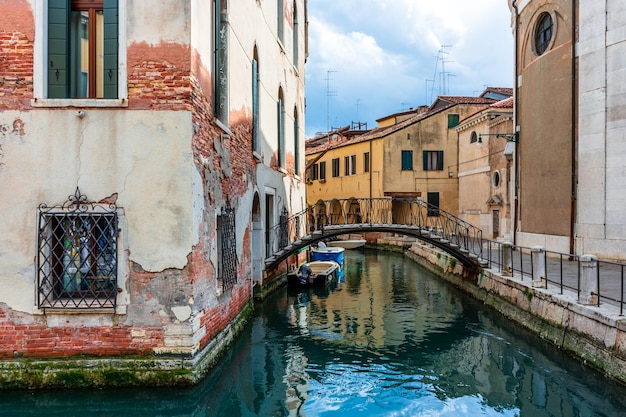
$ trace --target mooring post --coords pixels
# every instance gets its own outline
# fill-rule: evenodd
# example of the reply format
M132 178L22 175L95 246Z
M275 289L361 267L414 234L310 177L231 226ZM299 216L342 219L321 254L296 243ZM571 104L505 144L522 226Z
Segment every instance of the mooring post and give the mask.
M547 288L546 270L545 253L545 249L541 246L536 246L531 249L532 257L533 274L532 281L532 286L536 288Z
M598 286L597 282L598 264L598 257L588 254L580 256L581 275L580 282L580 289L578 299L578 303L585 305L598 305Z
M513 276L512 255L512 242L506 242L502 244L502 257L503 255L502 261L501 272L503 276Z

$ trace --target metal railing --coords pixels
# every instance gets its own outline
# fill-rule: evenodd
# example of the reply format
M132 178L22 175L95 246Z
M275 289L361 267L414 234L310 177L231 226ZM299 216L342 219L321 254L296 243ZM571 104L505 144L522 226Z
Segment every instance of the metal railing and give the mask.
M267 230L266 240L268 257L304 239L311 239L313 235L326 236L342 234L342 230L358 229L359 225L364 231L382 230L388 232L390 227L405 226L398 229L399 233L407 233L435 239L442 244L456 249L477 259L482 258L482 230L447 212L420 199L398 198L383 198L363 199L352 198L320 201L299 213L289 216L284 208L278 224Z
M566 290L576 293L577 297L581 295L581 256L545 250L538 252L529 247L511 245L512 250L511 263L512 272L518 276L521 280L533 278L533 256L543 256L545 263L545 275L547 288L557 288L562 295ZM624 280L626 268L625 263L599 259L597 271L597 307L603 302L605 303L619 306L620 315L623 315L625 304L625 284ZM488 263L487 268L491 269L498 268L501 273L509 267L503 264L504 260L503 249L505 243L494 241L484 241L484 258Z

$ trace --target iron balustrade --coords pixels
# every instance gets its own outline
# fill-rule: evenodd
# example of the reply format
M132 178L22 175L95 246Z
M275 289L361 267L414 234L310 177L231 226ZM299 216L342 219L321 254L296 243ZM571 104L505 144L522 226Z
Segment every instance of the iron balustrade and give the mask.
M512 250L511 266L513 274L523 281L526 277L532 279L533 275L533 256L543 256L545 264L546 283L548 288L557 287L561 295L566 290L576 293L577 298L581 294L581 261L578 255L545 250L534 253L533 248L507 244L511 246ZM625 284L624 279L626 268L626 263L598 259L596 282L598 292L596 305L600 306L602 302L619 306L620 315L623 315L625 304ZM491 241L485 241L484 258L488 264L487 268L491 269L498 268L501 273L508 267L503 264L503 242Z
M436 206L431 205L421 199L399 198L351 198L320 201L300 212L289 216L284 208L278 224L267 230L268 251L266 265L275 266L277 260L283 259L293 251L319 240L352 232L382 231L410 235L437 243L441 247L447 247L476 260L477 265L482 256L482 230Z

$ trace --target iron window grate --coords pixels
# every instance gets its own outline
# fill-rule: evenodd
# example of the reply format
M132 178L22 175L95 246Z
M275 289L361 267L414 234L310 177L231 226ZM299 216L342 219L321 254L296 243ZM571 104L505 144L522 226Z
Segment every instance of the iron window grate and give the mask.
M222 278L222 288L224 292L234 287L237 282L237 267L236 238L235 211L231 206L229 201L227 199L226 206L222 210L221 244Z
M44 204L39 206L37 271L38 275L37 303L39 308L80 309L115 308L118 289L117 271L118 259L118 225L117 206L113 204L91 203L78 189L62 206L49 207Z

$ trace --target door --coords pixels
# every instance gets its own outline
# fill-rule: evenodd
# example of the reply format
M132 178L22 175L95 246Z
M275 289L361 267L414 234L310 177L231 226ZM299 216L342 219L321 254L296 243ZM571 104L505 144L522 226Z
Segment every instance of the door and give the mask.
M491 238L495 239L499 237L499 220L500 222L499 210L493 210L492 213L492 223L493 237Z

